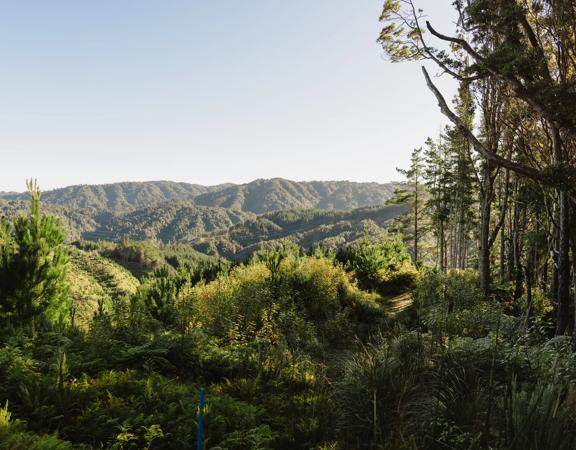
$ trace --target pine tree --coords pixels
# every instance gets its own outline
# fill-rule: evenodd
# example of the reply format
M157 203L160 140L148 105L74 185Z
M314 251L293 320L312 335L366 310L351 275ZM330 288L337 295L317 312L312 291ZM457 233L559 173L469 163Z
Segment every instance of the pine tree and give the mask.
M426 142L425 156L426 166L424 175L425 179L425 184L429 193L429 198L426 203L426 207L432 223L435 227L436 233L438 254L437 257L437 265L439 269L443 271L447 268L446 235L446 230L452 211L453 206L452 201L453 197L454 179L446 155L446 146L441 142L437 144L429 138Z
M68 288L65 277L68 261L67 251L64 245L64 233L55 217L42 214L40 208L40 192L37 182L28 181L27 185L30 195L30 212L15 219L12 225L4 222L0 228L0 319L11 326L27 329L34 335L41 318L53 323L68 321L70 302L69 304Z
M446 128L444 139L451 172L453 176L452 205L453 203L451 222L452 238L450 266L454 268L464 269L468 266L469 250L472 232L474 228L476 219L475 207L477 203L477 177L469 143L455 127L451 126ZM454 101L456 112L463 122L472 128L474 119L474 105L469 83L461 83L458 93Z
M406 177L406 182L396 191L391 203L402 203L408 205L409 209L408 214L403 217L404 222L401 227L403 234L407 234L411 237L413 250L412 254L414 263L417 265L421 258L421 254L419 244L422 238L422 233L421 218L425 199L424 172L425 168L424 161L422 154L422 148L418 148L413 150L411 157L410 168L406 170L402 169L397 169L397 171Z

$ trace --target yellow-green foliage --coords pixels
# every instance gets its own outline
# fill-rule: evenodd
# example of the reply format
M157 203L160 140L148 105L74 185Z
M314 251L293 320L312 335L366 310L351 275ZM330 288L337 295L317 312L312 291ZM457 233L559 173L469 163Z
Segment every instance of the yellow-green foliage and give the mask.
M222 275L209 284L199 285L193 288L189 294L194 300L195 305L201 325L218 336L224 336L232 329L235 323L243 322L246 327L250 327L258 318L266 300L270 298L266 281L270 276L270 272L262 262L246 266L237 267L228 274Z
M417 269L410 261L406 260L397 265L394 270L385 270L379 271L379 283L378 292L385 296L390 295L398 295L416 286L421 275Z
M101 303L105 307L109 307L112 299L119 299L126 295L134 294L139 286L139 282L128 270L93 251L88 252L72 248L70 252L70 267L67 274L74 311L74 320L76 325L86 328Z
M290 279L298 294L298 299L306 310L311 318L320 320L327 319L335 314L338 308L344 306L351 306L360 292L356 287L352 286L346 274L342 268L333 265L329 260L322 258L307 257L300 259L297 263L284 265L283 270L286 275Z
M553 309L553 305L552 301L541 288L533 288L532 295L531 314L538 320L542 319L545 315L550 313ZM526 296L523 296L522 301L522 311L527 307L526 300Z
M328 335L340 335L346 339L351 332L350 314L370 320L383 314L377 295L364 292L351 283L349 276L341 266L334 266L330 260L324 258L288 256L279 263L275 277L265 263L255 261L245 266L239 266L227 274L220 275L214 282L194 286L184 294L195 313L193 326L199 327L229 342L239 339L260 338L265 334L267 340L275 341L277 332L291 335L295 341L300 341L305 333L310 337L319 326ZM299 335L296 329L302 329Z

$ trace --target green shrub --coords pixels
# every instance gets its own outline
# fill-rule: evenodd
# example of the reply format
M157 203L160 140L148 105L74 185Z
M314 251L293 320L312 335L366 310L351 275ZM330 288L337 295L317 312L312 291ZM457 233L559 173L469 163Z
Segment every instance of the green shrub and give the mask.
M12 419L11 414L8 410L8 402L4 407L0 409L0 449L13 450L72 450L72 445L68 442L61 440L56 435L39 435L26 431L25 423L19 420Z
M383 296L392 296L401 294L416 287L419 279L420 279L420 274L414 265L410 261L405 261L394 267L394 270L389 271L385 271L378 285L377 291Z

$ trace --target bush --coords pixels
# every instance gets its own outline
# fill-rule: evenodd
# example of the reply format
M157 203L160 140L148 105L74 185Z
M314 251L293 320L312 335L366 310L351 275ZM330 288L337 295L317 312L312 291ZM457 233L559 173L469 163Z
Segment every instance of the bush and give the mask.
M420 279L420 274L414 265L408 261L404 261L392 271L385 272L378 286L378 292L383 296L392 296L401 294L416 287L419 279Z
M347 269L354 273L361 289L378 291L382 295L394 295L404 292L412 287L417 278L417 271L410 261L409 253L399 236L394 236L382 242L372 241L366 238L339 255L339 259L345 263Z
M72 445L68 442L61 440L56 435L39 435L25 431L25 423L19 420L13 420L11 414L8 410L8 402L4 407L0 409L0 449L13 450L72 450Z

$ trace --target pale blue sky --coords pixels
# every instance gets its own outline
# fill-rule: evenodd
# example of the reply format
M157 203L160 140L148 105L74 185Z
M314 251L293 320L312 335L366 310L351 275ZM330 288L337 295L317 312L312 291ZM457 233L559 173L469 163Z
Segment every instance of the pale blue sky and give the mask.
M399 178L394 168L406 165L412 147L420 146L428 135L437 135L443 122L433 98L426 88L417 64L389 64L375 42L381 25L377 22L383 0L34 0L0 0L0 190L23 190L26 177L37 177L44 189L74 184L166 179L205 184L244 182L257 178L283 177L298 180L342 179L384 182ZM448 23L451 0L421 0L436 23ZM448 94L453 91L447 79L438 81Z

